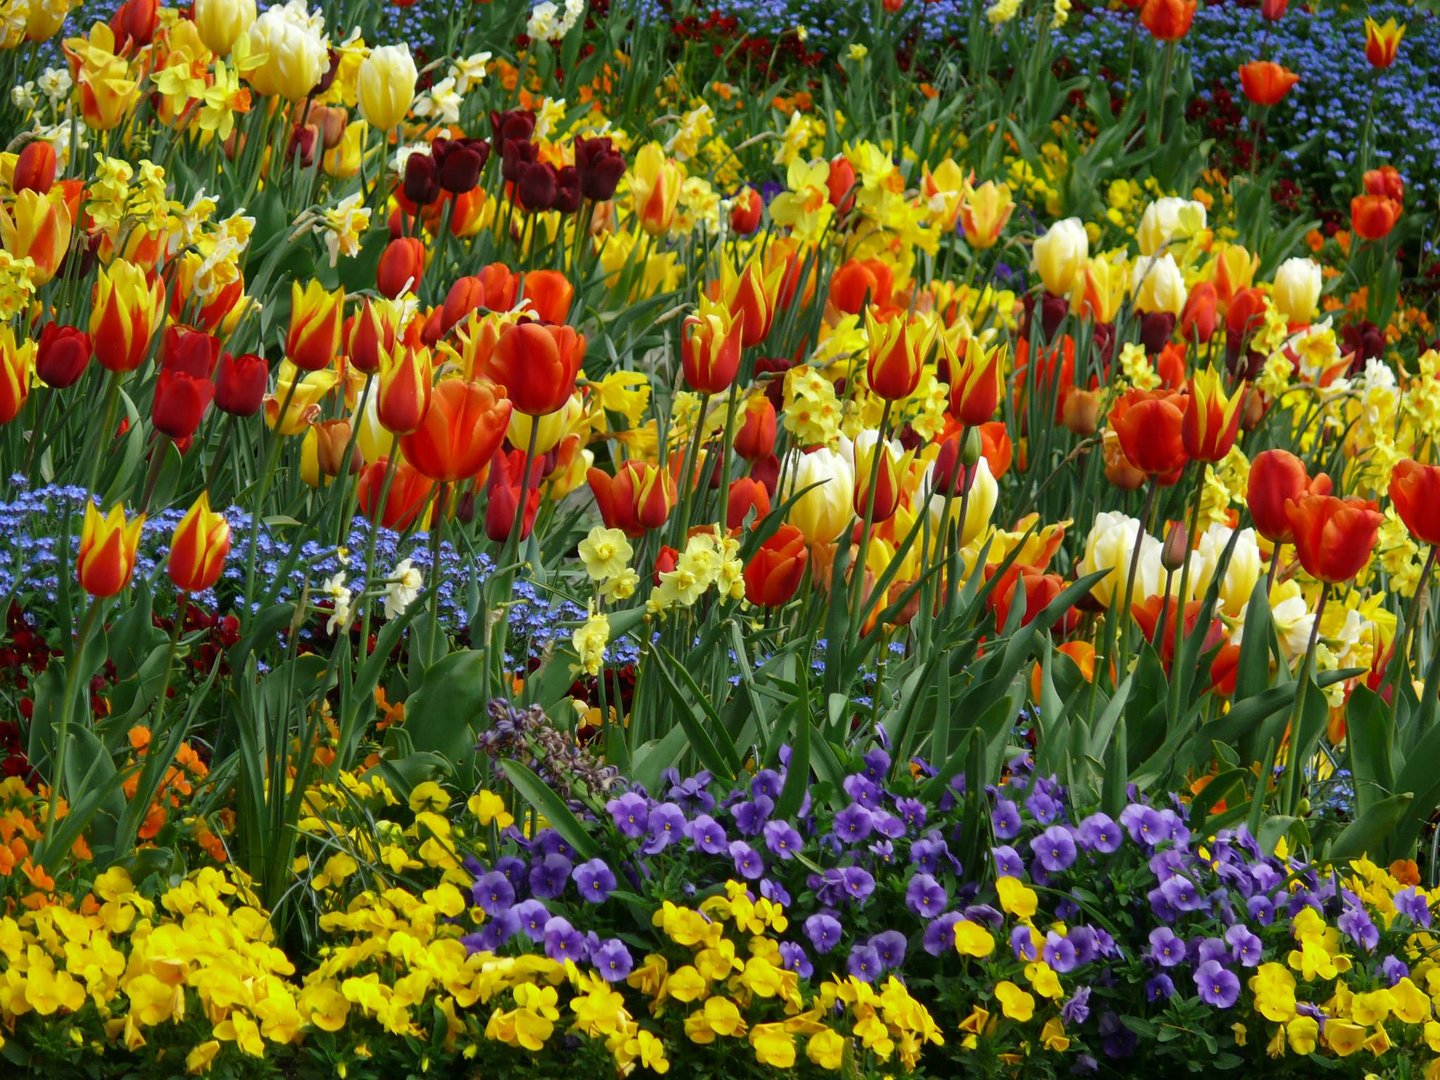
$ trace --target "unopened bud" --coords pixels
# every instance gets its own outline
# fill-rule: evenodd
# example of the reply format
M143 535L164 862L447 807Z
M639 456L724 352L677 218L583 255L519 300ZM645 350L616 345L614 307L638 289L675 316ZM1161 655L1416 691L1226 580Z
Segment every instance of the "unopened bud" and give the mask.
M961 460L967 469L976 465L982 455L982 443L978 427L970 426L966 430L962 447Z
M1183 522L1174 522L1170 526L1161 549L1161 562L1164 569L1170 572L1177 571L1183 567L1189 550L1188 532Z

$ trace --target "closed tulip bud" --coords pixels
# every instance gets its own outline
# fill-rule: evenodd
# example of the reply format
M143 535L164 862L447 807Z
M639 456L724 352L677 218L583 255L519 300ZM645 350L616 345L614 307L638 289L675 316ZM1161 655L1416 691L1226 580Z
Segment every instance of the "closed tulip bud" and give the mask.
M439 181L437 163L432 154L422 152L413 153L406 159L402 187L403 196L415 206L425 207L439 199L442 191Z
M162 368L157 378L152 405L152 422L157 430L179 442L195 434L214 396L216 386L209 377L198 377L186 370L174 368Z
M556 270L536 270L527 272L523 279L524 298L529 302L529 307L543 323L563 324L568 318L574 299L574 288L564 274Z
M730 224L732 231L743 236L749 236L758 230L764 210L764 203L758 191L751 187L745 187L733 200L730 212Z
M350 420L341 418L322 421L314 425L307 437L313 437L315 441L316 466L320 475L329 478L338 477L344 468L347 448L350 452L347 474L359 473L364 465L364 456L358 444L352 446L352 425Z
M1285 510L1293 530L1296 553L1305 571L1322 582L1337 584L1351 580L1364 568L1378 540L1378 529L1385 519L1374 503L1354 497L1342 498L1330 495L1310 494L1286 503Z
M1187 34L1193 21L1197 5L1196 0L1145 0L1140 15L1140 22L1156 40L1168 42L1179 40Z
M1047 292L1057 297L1068 297L1074 289L1076 279L1083 273L1088 257L1088 236L1079 218L1069 218L1054 223L1033 243L1031 268L1039 274Z
M128 372L140 366L147 358L163 303L163 287L158 279L151 282L141 268L123 259L117 259L101 271L96 284L95 298L90 317L89 331L98 361L112 372Z
M57 389L69 387L79 380L88 365L92 352L89 335L76 328L48 322L40 333L35 361L36 374L47 386Z
M1125 456L1136 468L1150 476L1159 478L1161 483L1173 483L1188 460L1182 433L1185 397L1169 391L1132 389L1121 395L1112 407L1108 423L1116 432Z
M1397 56L1400 43L1404 36L1406 28L1405 24L1398 24L1392 15L1384 25L1368 17L1365 22L1366 41L1365 52L1368 61L1374 68L1383 69L1392 66Z
M1187 292L1183 276L1172 254L1168 251L1162 255L1138 259L1132 271L1132 288L1136 310L1145 313L1164 313L1178 318L1182 312L1187 298Z
M1250 101L1262 107L1269 107L1277 104L1286 97L1293 86L1300 81L1300 76L1279 64L1269 61L1253 61L1240 66L1239 72L1243 92Z
M194 0L192 9L194 21L202 42L210 51L221 57L228 55L241 35L247 32L256 19L257 12L254 0Z
M1160 255L1167 247L1188 242L1199 237L1207 227L1207 211L1201 202L1166 195L1146 205L1136 231L1136 238L1141 254L1147 256Z
M268 365L264 358L254 354L235 356L225 354L220 357L216 375L215 407L232 416L247 417L256 414L262 406L268 381Z
M382 355L394 349L396 341L396 330L388 306L376 303L366 297L360 310L347 322L346 341L347 355L352 366L357 370L368 375L379 373Z
M1167 529L1160 553L1161 567L1170 572L1179 571L1185 564L1189 551L1189 537L1187 528L1183 522L1177 521L1171 523Z
M1279 21L1287 11L1289 0L1262 0L1261 5L1262 16L1269 21Z
M793 598L803 579L809 558L809 552L805 536L799 528L789 524L783 524L761 544L745 567L744 574L746 600L753 604L766 607L781 607Z
M1315 314L1323 286L1323 280L1320 266L1310 258L1294 257L1282 263L1276 273L1271 299L1276 309L1291 323L1309 323Z
M752 259L738 275L728 263L723 266L719 292L737 320L743 318L742 345L752 347L762 343L768 337L775 315L783 268L775 267L767 271L758 260Z
M446 377L434 389L421 422L401 439L401 447L406 459L425 475L439 482L456 482L474 477L491 461L505 437L512 410L511 402L499 396L493 386L485 382Z
M22 344L17 342L12 328L7 325L0 328L0 424L12 422L18 414L29 394L37 347L34 341L27 340Z
M733 449L742 459L754 462L773 454L777 433L777 420L775 408L766 396L761 395L749 398L743 407L739 428L734 436Z
M286 161L298 160L302 167L309 168L314 165L317 149L320 145L320 131L312 125L295 125L292 129L286 152Z
M493 145L500 146L510 140L527 141L531 139L536 123L536 114L530 110L517 109L511 110L490 112Z
M415 348L400 341L392 351L382 356L377 401L377 413L381 424L393 434L403 436L416 431L423 423L431 402L433 373L430 351L425 348Z
M1213 282L1200 281L1191 289L1179 322L1182 338L1188 342L1208 343L1219 325L1217 292Z
M486 484L487 502L485 528L487 537L497 543L506 541L512 534L523 491L525 502L524 512L521 518L519 539L523 541L529 537L542 499L541 485L543 461L537 459L531 462L529 481L524 482L526 452L519 450L497 453L491 462Z
M585 198L597 202L609 200L613 197L625 170L624 156L613 147L611 138L606 137L589 139L577 137L574 142L574 161L579 180L580 193Z
M129 581L132 574L145 515L140 514L127 523L123 506L118 504L103 516L87 498L77 563L77 576L80 586L93 597L108 597L119 593Z
M874 524L888 521L895 513L901 498L901 482L900 455L892 452L890 447L881 445L873 432L866 429L854 442L854 480L851 506L857 518L864 519L873 476L875 485L873 502L870 507L870 519ZM878 467L878 475L873 471Z
M180 591L187 593L203 592L213 587L219 579L231 545L231 529L225 517L211 510L208 492L203 492L179 523L173 535L167 570L172 581Z
M357 503L367 519L386 528L399 531L407 530L415 523L425 509L435 483L406 461L400 460L386 491L387 459L381 458L364 467L357 482Z
M210 379L220 358L221 342L211 334L180 324L167 326L162 336L160 359L162 370L180 370L198 378Z
M312 279L302 288L298 281L292 283L292 303L285 345L286 357L297 367L306 371L318 371L328 367L340 351L345 293L342 287L334 292L327 291L319 281Z
M361 116L374 128L383 132L398 127L407 114L414 98L418 72L407 44L381 46L375 49L361 62L356 79L356 93Z
M556 171L556 193L552 209L562 214L573 214L578 210L581 200L581 191L578 173L573 166L563 166Z
M1246 388L1243 382L1231 396L1226 396L1218 373L1213 369L1204 369L1189 379L1189 394L1186 402L1182 430L1185 451L1195 460L1217 463L1225 458L1234 444L1238 434Z
M629 537L639 536L664 524L676 500L676 484L670 473L660 466L631 459L622 463L613 477L596 468L588 469L587 479L606 527L620 529Z
M884 309L892 304L893 274L882 261L871 259L849 259L832 274L829 291L829 300L842 313L858 316L869 304Z
M1057 574L1046 574L1027 566L1013 564L996 583L986 603L995 614L996 626L1002 629L1008 626L1012 608L1018 603L1020 607L1020 623L1022 627L1030 625L1064 589L1066 582Z
M0 208L0 241L8 253L16 259L30 258L34 263L30 276L36 285L43 285L53 279L69 247L72 231L71 215L59 190L46 195L32 189L18 191L12 206Z
M977 426L990 420L998 407L1004 384L1004 367L1008 354L1008 345L1002 344L987 349L975 338L966 339L963 355L957 355L942 336L942 354L949 371L944 371L950 386L949 411L962 425Z
M1389 197L1397 203L1403 203L1405 191L1404 180L1398 171L1389 164L1376 169L1367 170L1362 177L1364 189L1367 194Z
M496 262L488 265L481 269L478 276L484 288L485 306L494 311L502 312L512 310L516 305L519 293L519 278L505 264Z
M963 202L961 208L961 220L964 230L966 242L973 248L984 250L995 246L1014 209L1014 203L1008 185L989 180L973 190Z
M785 482L779 497L782 502L797 496L788 513L788 521L799 528L810 543L830 543L840 535L853 519L852 496L855 484L854 470L846 455L824 448L804 454L792 451L785 469Z
M117 55L127 55L150 44L154 37L158 19L158 0L125 0L112 16L109 25L115 42Z
M394 299L404 294L417 292L425 269L425 245L416 237L400 237L389 242L382 253L377 270L377 290L388 299Z
M1252 461L1248 477L1246 499L1257 533L1276 544L1294 542L1294 527L1286 511L1287 504L1309 495L1325 495L1331 491L1331 481L1323 472L1312 479L1308 476L1303 462L1288 451L1273 449L1258 454Z
M539 147L527 139L508 139L500 145L502 178L506 183L513 184L518 183L524 171L531 165L539 163Z
M1352 231L1363 240L1377 241L1383 239L1393 230L1402 214L1402 204L1387 196L1368 194L1353 196L1350 207Z
M750 477L742 477L732 481L727 496L726 524L728 529L734 530L742 527L753 511L752 527L769 514L771 509L771 501L765 485Z
M300 101L317 90L329 71L330 59L326 45L318 30L288 6L274 6L260 14L248 28L251 56L264 57L264 62L246 74L255 92L264 96L285 98L291 101Z
M1066 430L1078 436L1087 437L1094 434L1098 428L1100 404L1099 396L1092 391L1077 388L1067 394L1061 407L1061 421Z
M643 146L637 155L631 170L630 189L632 211L645 232L653 236L663 234L668 231L675 218L683 179L679 166L667 158L659 143L650 142Z
M879 322L867 308L866 319L868 346L867 378L871 391L883 399L897 401L910 397L918 386L925 360L935 335L935 327L901 315Z
M442 189L453 194L465 194L477 186L480 174L489 156L490 146L486 141L478 139L461 139L453 140L438 138L431 143L431 155L437 166L437 179Z
M515 183L515 189L521 207L525 210L535 212L547 211L554 208L557 192L557 175L555 167L547 162L535 161L524 164L518 171Z
M687 317L682 325L682 369L686 385L697 393L709 395L722 393L730 387L737 375L741 358L744 317L735 315L724 305L702 296L698 312Z
M1239 244L1230 243L1219 248L1214 263L1214 282L1218 300L1223 307L1227 307L1239 292L1252 286L1259 259Z
M1396 512L1414 539L1419 543L1433 545L1440 544L1440 466L1425 465L1408 458L1399 462L1394 469L1389 486L1389 495Z
M517 410L531 416L542 416L563 408L573 393L585 352L586 340L571 327L527 321L513 324L504 331L496 345L490 368L491 377L504 386L508 397Z
M57 157L53 145L47 141L37 138L29 142L21 149L15 164L12 180L13 192L33 191L41 195L47 194L53 186L57 169Z
M1129 290L1129 262L1121 254L1117 256L1098 256L1088 261L1077 285L1079 313L1087 315L1101 325L1113 323Z
M826 182L829 203L841 214L847 213L854 206L854 190L856 186L856 172L854 167L844 155L837 155L830 163Z
M442 309L441 322L442 334L447 334L455 327L467 319L472 313L487 305L484 284L477 275L466 275L457 279L448 290Z

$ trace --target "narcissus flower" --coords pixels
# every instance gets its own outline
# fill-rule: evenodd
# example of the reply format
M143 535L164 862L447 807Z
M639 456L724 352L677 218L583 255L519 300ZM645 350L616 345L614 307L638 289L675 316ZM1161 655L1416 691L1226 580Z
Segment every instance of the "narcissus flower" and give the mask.
M1354 578L1366 564L1377 542L1379 528L1385 519L1373 503L1357 498L1315 494L1286 503L1286 513L1293 529L1297 556L1307 573L1323 582L1338 584Z
M1291 88L1299 82L1300 75L1275 62L1260 60L1241 65L1239 72L1243 92L1250 101L1263 107L1269 107L1279 103L1287 96Z
M231 529L224 516L211 510L208 492L203 492L177 526L173 536L167 571L177 588L184 592L201 592L214 586L218 580L231 544Z
M129 581L133 571L144 518L142 514L127 522L123 505L117 504L106 514L102 515L92 502L87 501L77 563L78 582L85 591L94 597L108 597L119 593Z
M429 478L442 482L455 482L476 476L494 456L505 436L511 413L511 402L498 395L493 386L485 382L446 377L435 387L426 410L417 428L401 437L401 448L407 461Z
M115 372L128 372L140 366L149 354L151 342L162 310L164 292L158 277L152 282L140 267L123 259L117 259L100 273L89 324L89 330L97 358L104 367Z

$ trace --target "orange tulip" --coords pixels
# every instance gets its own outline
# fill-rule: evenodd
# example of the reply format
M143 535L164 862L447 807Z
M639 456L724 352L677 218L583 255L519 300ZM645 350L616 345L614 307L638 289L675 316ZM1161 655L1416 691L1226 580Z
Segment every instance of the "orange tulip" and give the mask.
M873 307L866 312L868 347L867 377L871 391L880 397L891 401L902 400L912 395L918 386L924 362L934 337L934 327L914 320L903 314L884 320L877 320L872 313Z
M1115 431L1124 455L1135 468L1150 476L1159 478L1162 484L1175 482L1188 459L1182 432L1185 401L1182 395L1168 391L1131 389L1120 396L1112 407L1109 419L1110 426Z
M1385 24L1380 24L1368 17L1365 22L1366 40L1365 52L1367 59L1374 68L1383 69L1393 65L1406 29L1405 24L1398 24L1392 16Z
M1250 101L1263 107L1269 107L1279 103L1299 80L1301 76L1272 61L1253 61L1240 66L1239 72L1243 92Z
M408 345L401 342L390 353L382 354L377 401L377 414L381 425L394 434L403 436L417 430L424 421L431 401L433 378L433 369L429 350Z
M751 187L746 187L733 200L730 212L730 224L733 231L740 235L748 236L758 229L764 209L764 202L758 191Z
M893 272L882 262L875 259L850 259L840 266L831 278L829 290L829 300L842 313L858 316L869 303L884 310L892 304Z
M1218 294L1214 282L1200 281L1191 289L1181 316L1179 326L1182 339L1188 342L1208 343L1218 326Z
M653 236L667 232L675 218L684 177L680 167L666 156L660 145L652 142L644 145L636 155L630 173L630 188L632 209L645 232Z
M1003 343L987 350L976 338L967 339L962 355L956 355L942 336L941 353L945 367L941 373L949 383L949 412L964 426L978 426L991 420L999 403L1004 383L1004 369L1009 347Z
M1246 501L1257 531L1273 543L1294 543L1294 529L1285 508L1287 503L1311 495L1326 495L1332 490L1329 477L1322 473L1312 479L1307 474L1304 464L1294 455L1285 450L1273 449L1260 453L1252 460L1248 477Z
M1386 195L1364 194L1353 196L1350 207L1352 231L1365 240L1376 241L1388 236L1402 215L1402 204Z
M516 410L530 416L544 416L562 409L572 396L585 353L586 338L568 326L525 321L508 326L499 338L489 365L489 375L504 387Z
M1155 39L1168 42L1178 40L1187 34L1193 21L1197 6L1196 0L1145 0L1140 16L1140 22Z
M388 459L381 458L362 469L356 490L358 506L369 520L389 529L402 530L410 528L424 510L435 483L406 461L400 461L391 479L389 489L385 491L385 479L388 468ZM384 491L386 498L382 507L380 500Z
M517 303L519 289L519 277L504 264L499 262L486 265L477 275L484 289L484 305L493 311L511 311Z
M997 629L1007 627L1013 605L1019 602L1022 606L1020 626L1028 626L1064 590L1066 583L1060 575L1041 571L1032 567L1012 564L990 592L987 603L995 617Z
M624 462L613 477L596 468L588 469L587 479L595 498L603 520L607 527L621 529L628 536L637 536L664 524L676 499L676 484L669 472L656 465L631 459Z
M1342 498L1330 495L1311 494L1286 503L1286 513L1293 529L1297 556L1307 573L1323 582L1338 584L1354 578L1365 565L1377 542L1378 530L1384 519L1374 503L1354 497Z
M687 316L682 326L682 369L686 384L695 392L710 395L722 393L731 386L737 375L741 358L745 316L733 314L733 309L702 296L698 313Z
M18 155L12 178L12 189L17 193L27 190L33 190L43 195L49 192L54 182L57 169L57 156L52 144L41 139L35 139L25 145Z
M574 288L562 272L555 270L537 270L526 272L523 278L524 297L530 302L530 307L543 322L561 324L567 321L574 298Z
M95 298L88 327L97 359L101 365L114 372L129 372L140 366L148 356L157 323L161 314L164 296L162 283L157 279L151 282L140 267L123 259L118 259L101 271L96 285Z
M1381 196L1386 196L1403 205L1405 190L1404 180L1394 166L1384 165L1377 169L1368 170L1363 174L1362 181L1366 193Z
M419 239L414 237L397 237L389 242L382 253L377 270L377 290L388 299L394 299L404 294L417 292L425 269L425 246Z
M771 502L768 491L762 484L750 477L743 477L732 481L727 497L726 525L728 529L739 529L753 510L754 514L752 525L757 523L771 512Z
M0 208L0 241L12 256L18 259L29 257L33 262L32 278L37 285L43 285L53 279L69 246L72 230L71 215L59 191L45 196L32 188L18 192L12 205L8 209Z
M172 581L181 592L196 593L212 588L218 580L231 545L231 530L226 518L210 509L208 492L203 492L177 526L173 536L167 570Z
M1226 397L1218 373L1212 368L1198 373L1189 380L1189 393L1182 424L1182 435L1186 453L1195 460L1217 463L1226 457L1236 440L1246 388L1243 382L1232 395Z
M809 556L808 548L802 531L794 525L782 524L756 551L744 569L745 592L747 601L758 606L780 607L793 598L803 578Z
M743 459L753 462L773 454L777 433L777 418L774 406L766 396L760 395L750 399L743 407L740 424L734 438L733 449Z
M396 329L391 320L389 310L385 305L376 303L366 297L360 310L346 322L346 346L349 362L356 370L372 376L380 370L382 356L396 348Z
M327 291L319 281L311 279L303 288L298 281L292 283L292 302L285 346L286 357L297 367L305 371L318 371L328 367L340 352L345 294L343 288L332 292Z
M1440 466L1424 465L1412 459L1404 459L1395 466L1389 486L1389 495L1396 512L1416 541L1432 545L1440 544Z
M993 247L998 241L1000 234L1012 215L1015 205L1008 185L988 180L968 194L961 205L961 219L967 244L972 248L984 250Z
M427 477L440 482L454 482L475 477L489 463L505 437L512 409L511 402L497 395L493 386L485 382L446 378L436 386L422 420L416 429L402 436L400 444L406 460Z
M18 343L11 326L0 327L0 423L8 423L15 419L27 399L34 370L38 345L33 339Z
M91 502L87 501L77 564L77 574L80 585L93 597L107 597L120 593L132 575L145 514L137 515L132 521L126 521L123 505L118 504L103 516Z

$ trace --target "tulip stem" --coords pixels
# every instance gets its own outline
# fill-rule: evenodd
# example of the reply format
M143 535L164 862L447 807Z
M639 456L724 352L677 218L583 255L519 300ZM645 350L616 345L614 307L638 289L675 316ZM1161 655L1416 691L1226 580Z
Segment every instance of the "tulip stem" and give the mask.
M1267 601L1277 581L1281 561L1280 557L1283 546L1281 542L1276 541L1273 545L1271 555L1270 564L1267 574L1267 584L1266 589Z
M721 510L719 515L722 526L727 529L729 525L728 517L731 456L738 402L738 384L733 380L729 389L724 437L719 452L721 457L722 479L719 496Z
M431 590L431 616L438 634L439 622L439 584L446 500L448 484L442 481L437 485L434 503L434 520L432 524L430 536L431 544L431 572L429 584ZM532 431L539 425L532 425Z
M856 612L855 627L857 640L863 633L866 611L870 605L864 594L864 580L875 501L879 482L881 453L888 453L885 444L888 434L893 401L887 397L884 403L872 454L862 524L856 559L852 566L850 588L852 605ZM857 446L856 464L858 473L859 451Z
M1179 658L1185 635L1185 607L1187 603L1191 569L1191 551L1199 545L1197 532L1202 508L1207 462L1201 461L1189 517L1185 554L1180 573L1180 591L1176 601L1176 624L1174 630L1174 656ZM1177 722L1180 712L1180 671L1172 669L1171 685L1169 689L1170 703L1169 713L1172 723ZM1165 601L1168 597L1170 579L1167 574L1166 598L1162 598L1162 617Z
M694 430L683 460L681 482L684 486L683 498L680 502L681 512L676 519L675 546L682 549L689 527L695 493L700 486L694 474L698 465L701 444L704 437L710 394L704 392L700 397Z
M146 514L158 482L160 470L163 468L167 438L157 432L152 438L148 466L138 510L141 515Z
M1390 663L1384 680L1397 692L1402 678L1410 666L1410 653L1409 640L1418 622L1421 609L1427 599L1427 586L1437 560L1437 545L1432 544L1429 548L1416 591L1392 648Z
M69 734L80 668L85 648L103 605L102 598L93 597L82 619L73 652L68 659L63 695L55 731L55 743L51 765L50 788L45 825L45 836L37 853L37 862L42 865L49 852L44 849L54 827L58 806L60 788L63 783L70 739Z
M1122 642L1128 643L1128 630L1132 604L1135 580L1138 570L1143 542L1147 532L1147 524L1153 512L1159 489L1158 477L1152 476L1137 527L1135 541L1126 578L1122 606L1116 618L1116 628ZM1121 669L1123 673L1128 663L1128 648L1125 648Z
M42 434L45 430L51 403L59 390L51 389L46 394L38 395L39 399L34 411L34 419L31 430L25 469L25 474L32 485L36 479L34 470L40 455L40 448L43 441Z
M281 447L285 437L282 430L291 404L301 378L297 377L291 382L276 418L271 445L267 451L255 499L250 513L251 523L247 561L246 585L244 595L247 606L252 600L255 581L256 553L259 530L264 504L276 467Z
M1306 750L1299 743L1299 734L1304 721L1305 708L1324 611L1329 597L1330 584L1322 581L1320 594L1305 653L1299 673L1295 706L1290 727L1290 744L1287 765L1289 772L1285 799L1282 803L1281 813L1292 814L1300 799L1303 763L1299 756Z
M341 498L341 510L336 532L336 545L342 545L347 536L350 519L353 515L353 503L358 487L358 483L349 483L351 466L361 424L365 422L367 404L376 375L372 372L366 374L366 379L355 416L351 423L350 434L340 463L339 478L345 490Z
M520 548L523 538L525 513L530 491L530 482L533 463L536 457L540 424L540 417L530 417L530 431L526 449L520 487L520 497L516 509L515 517L511 524L507 547L517 572L520 562Z
M91 461L85 489L93 494L97 482L101 465L109 457L107 439L113 439L116 412L118 406L120 386L124 374L116 371L108 382L101 426L96 431L96 445L91 452Z

